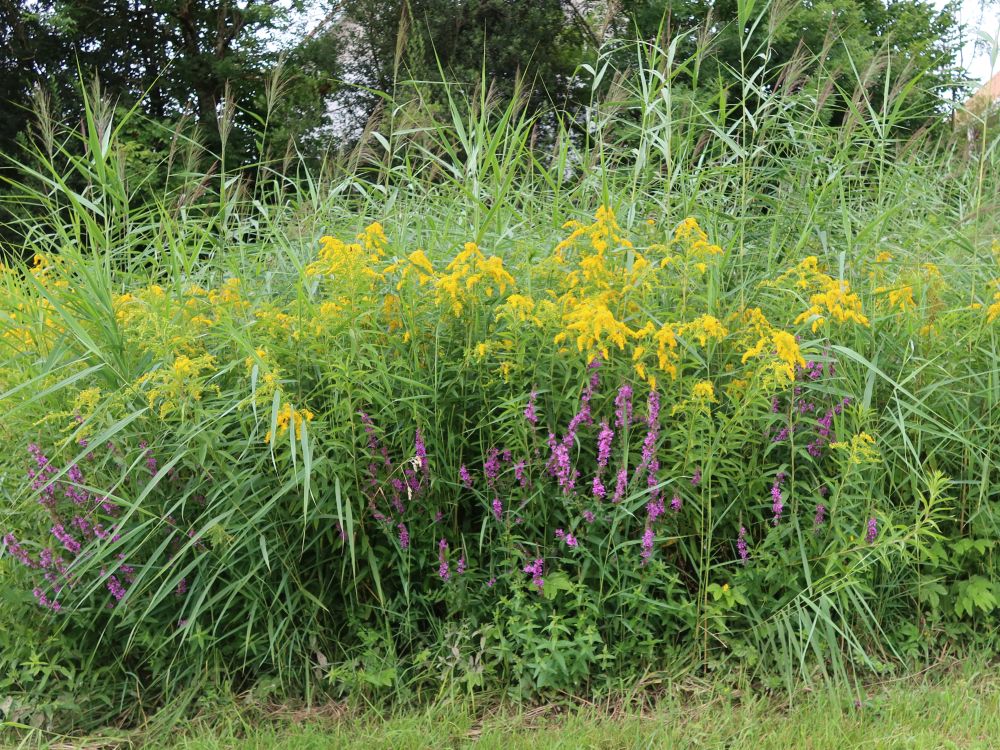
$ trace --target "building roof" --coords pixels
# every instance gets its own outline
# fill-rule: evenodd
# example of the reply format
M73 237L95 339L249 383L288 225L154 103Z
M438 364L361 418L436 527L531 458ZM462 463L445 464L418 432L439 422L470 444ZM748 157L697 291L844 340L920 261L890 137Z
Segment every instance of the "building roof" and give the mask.
M998 72L971 97L965 103L964 107L968 110L974 112L989 106L991 104L1000 100L1000 72Z

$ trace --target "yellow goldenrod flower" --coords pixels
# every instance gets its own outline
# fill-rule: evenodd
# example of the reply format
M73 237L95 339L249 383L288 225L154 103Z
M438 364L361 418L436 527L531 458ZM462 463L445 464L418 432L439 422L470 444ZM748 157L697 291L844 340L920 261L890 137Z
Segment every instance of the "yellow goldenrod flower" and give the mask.
M691 397L697 401L714 403L717 402L713 384L709 381L702 381L695 384L692 388Z

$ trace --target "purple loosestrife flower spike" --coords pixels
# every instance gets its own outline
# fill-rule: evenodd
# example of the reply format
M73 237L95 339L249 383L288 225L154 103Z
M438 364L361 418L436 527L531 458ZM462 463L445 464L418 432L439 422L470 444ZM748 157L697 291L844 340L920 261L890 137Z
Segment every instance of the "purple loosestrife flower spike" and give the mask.
M155 457L153 455L153 451L148 446L147 442L144 440L139 443L140 450L144 451L147 469L151 475L155 475L158 467Z
M527 478L525 474L526 462L522 460L514 464L514 471L515 477L522 487L527 487Z
M642 538L642 550L641 554L643 566L647 565L652 555L654 544L654 533L652 527L647 525Z
M544 559L538 558L524 567L523 572L532 576L532 584L541 592L544 587L544 580L543 576L544 568Z
M613 439L615 434L606 422L602 422L598 438L598 466L602 469L607 466L610 457Z
M665 513L665 507L662 498L658 498L647 503L647 513L650 524L655 523L657 519Z
M593 478L592 487L592 493L595 498L603 499L606 495L606 490L599 475Z
M549 441L551 454L548 466L549 473L556 479L564 494L570 494L575 484L575 474L571 466L569 452L569 446L564 442L557 442L554 435L550 434Z
M61 610L61 606L58 601L48 599L40 587L33 588L33 593L39 605L44 608L50 609L55 612L59 612Z
M484 463L484 473L487 479L487 484L492 488L499 474L501 466L500 461L500 454L498 449L494 448L490 448L487 453L487 457Z
M817 504L815 512L814 521L814 527L817 528L823 524L825 520L826 509L825 505L821 504Z
M680 511L682 507L682 501L679 495L675 494L671 501L671 510L676 513Z
M399 535L399 541L402 549L408 549L410 542L410 538L407 526L403 523L399 523L397 527Z
M631 424L632 416L632 388L627 384L623 384L619 389L615 401L616 413L615 428L620 429L626 428Z
M745 527L741 526L738 534L737 545L738 553L744 566L749 558L749 552L746 540L746 531Z
M771 489L772 501L773 525L777 526L781 519L784 508L782 494L780 485L776 480Z
M443 537L439 543L439 567L438 574L441 579L447 582L450 578L449 568L446 556L448 548L448 543Z
M415 453L425 478L429 481L429 465L427 457L426 447L420 428L415 431Z
M623 468L618 472L616 483L616 487L613 499L613 503L619 503L623 500L627 485L628 478L627 473L627 469Z
M9 533L3 537L3 542L8 554L15 558L19 562L26 567L31 568L38 567L32 559L27 551L18 543L16 538L13 533Z
M538 423L538 419L535 406L536 406L537 391L532 390L529 395L528 403L524 411L524 416L527 421L534 426Z
M492 502L492 511L495 518L498 522L501 521L503 512L503 506L501 500L496 496Z
M57 524L51 528L51 532L55 538L61 542L66 550L73 554L79 553L81 548L80 544L71 534L67 532L62 524Z
M472 488L472 479L470 474L468 470L464 464L459 468L459 478L463 485L467 488Z
M658 392L651 389L648 399L646 424L647 423L648 431L643 443L640 466L636 470L637 478L649 466L653 459L658 435L658 420L660 408L660 402Z
M872 517L868 519L866 535L866 542L869 544L873 544L877 537L878 532L877 521L875 517Z
M693 474L691 478L691 484L694 486L698 486L702 479L702 475L701 468L699 467L695 469Z

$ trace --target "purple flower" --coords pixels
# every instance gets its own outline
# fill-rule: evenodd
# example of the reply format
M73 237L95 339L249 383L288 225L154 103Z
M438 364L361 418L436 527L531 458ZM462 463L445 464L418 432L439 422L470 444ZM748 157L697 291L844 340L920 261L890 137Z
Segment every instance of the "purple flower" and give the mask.
M815 511L814 522L814 527L817 528L823 524L825 520L826 508L823 504L817 504Z
M656 444L658 437L658 419L660 408L660 402L658 392L653 389L649 394L647 406L647 416L646 421L648 429L643 443L640 467L636 469L636 476L640 475L649 466L653 459Z
M439 564L438 575L442 580L447 581L450 579L450 575L448 563L446 557L448 546L446 539L442 538L439 542Z
M28 552L18 543L16 538L13 533L9 533L3 537L3 542L8 553L26 567L31 568L38 567L31 558Z
M745 527L741 526L738 534L737 545L738 553L744 566L747 563L749 556L748 546L746 540L746 535L747 533Z
M602 422L598 438L598 464L600 468L606 467L611 453L612 443L615 432L608 426L607 422Z
M606 495L606 490L599 475L595 475L592 484L592 493L595 498L604 498Z
M576 474L570 465L569 446L564 442L557 442L554 435L550 433L549 442L551 454L548 465L549 473L555 477L564 494L569 494L573 489L575 485Z
M566 533L562 528L555 530L555 536L557 540L564 541L567 546L572 548L578 546L578 542L572 533Z
M676 513L680 511L682 507L682 501L679 495L675 494L672 499L670 505L672 511Z
M51 483L51 479L56 472L47 457L42 453L41 449L37 444L31 443L28 447L28 451L35 461L38 470L28 469L27 473L31 481L32 489L39 493L39 503L52 510L56 505L55 486Z
M628 478L627 475L627 469L622 468L619 472L617 476L615 493L612 502L619 503L623 500L627 485Z
M456 569L456 575L462 575L466 570L466 562L464 556L461 556L457 564Z
M524 412L525 419L532 425L536 425L538 420L535 407L537 395L537 391L532 390L529 395L529 400Z
M650 461L648 468L647 481L647 486L651 491L652 496L655 498L659 496L660 492L657 488L658 483L657 474L659 470L659 462L655 458Z
M655 389L650 391L647 401L647 413L646 422L647 426L651 428L655 425L657 425L660 411L660 398L658 393Z
M151 475L155 475L157 471L157 461L153 455L153 451L149 448L147 443L144 440L139 443L140 450L144 451L146 461L145 461L147 469Z
M77 465L73 464L67 470L67 480L72 483L64 488L64 493L65 497L78 505L84 505L89 499L89 494L77 487L84 483L84 477L82 472Z
M79 530L85 539L87 539L94 536L94 531L88 519L81 516L74 516L71 522L72 525Z
M875 517L870 517L867 523L866 541L869 545L875 542L878 532L877 521Z
M429 466L427 458L426 446L420 428L415 431L415 452L419 465L423 472L425 478L429 479Z
M113 575L108 578L107 587L116 601L120 601L124 596L126 592L125 588L116 576Z
M695 469L690 481L693 486L698 486L702 479L702 475L701 468L699 467Z
M526 462L522 460L514 464L514 471L515 477L522 487L527 487L527 479L525 472Z
M615 399L616 414L615 427L621 430L631 424L632 416L632 388L627 384L623 384L619 389Z
M777 526L781 519L784 510L782 494L780 485L778 481L775 481L771 489L773 520L773 525Z
M584 518L587 523L593 523L595 519L595 515L592 511L588 509L583 511L582 514Z
M541 592L544 587L544 581L543 577L544 567L544 559L538 558L524 567L523 572L532 576L532 584Z
M647 524L642 539L642 550L641 554L643 566L647 565L653 552L654 542L654 533L652 527Z
M658 498L648 502L646 508L648 517L650 524L655 523L657 519L665 513L665 507L662 498Z
M492 508L493 514L496 520L499 521L501 520L503 512L503 506L501 500L496 496L492 502Z
M81 546L79 542L70 534L65 530L63 524L57 524L51 528L51 532L55 538L61 542L66 550L73 554L79 553Z
M44 608L50 609L55 612L59 612L61 610L61 606L58 601L48 599L41 588L35 587L33 593L39 605Z
M467 488L472 488L472 479L470 474L468 470L464 464L460 466L459 473L459 478L463 485Z
M499 450L495 448L490 448L487 453L487 457L484 463L484 473L487 479L487 483L491 488L498 477L501 466L499 456Z
M771 410L772 413L780 413L780 403L778 397L772 397Z
M491 588L495 585L496 581L496 577L491 577L486 583L487 587Z
M408 549L410 542L410 538L407 526L402 522L397 525L397 527L399 538L399 542L402 549Z

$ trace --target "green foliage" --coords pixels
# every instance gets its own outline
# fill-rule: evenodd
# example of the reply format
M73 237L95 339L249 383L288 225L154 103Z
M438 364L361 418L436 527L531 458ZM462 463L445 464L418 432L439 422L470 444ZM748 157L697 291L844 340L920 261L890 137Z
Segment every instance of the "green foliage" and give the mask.
M835 126L806 91L783 89L730 113L704 109L705 94L682 73L699 61L643 44L634 48L635 67L618 70L620 45L611 45L591 68L593 90L616 77L614 97L593 99L582 141L557 117L550 154L534 150L530 135L541 123L516 108L444 95L418 114L433 127L372 130L362 150L320 174L255 165L252 183L234 164L200 173L159 162L108 104L85 97L84 128L60 128L13 189L22 254L38 263L4 270L0 370L4 552L0 564L5 695L40 722L130 720L167 703L181 715L206 694L337 695L368 701L423 700L500 690L518 698L601 693L708 671L774 687L902 669L947 642L960 650L993 643L995 626L997 372L993 240L989 213L976 211L996 194L996 150L962 161L945 139L901 143L892 138L907 102L865 100ZM633 387L634 420L619 426L607 467L597 445L601 421L614 424L620 385ZM595 475L613 495L619 467L628 480L618 502L593 497ZM562 439L575 484L553 468ZM653 390L662 398L658 432L650 435ZM641 459L647 437L659 468Z

